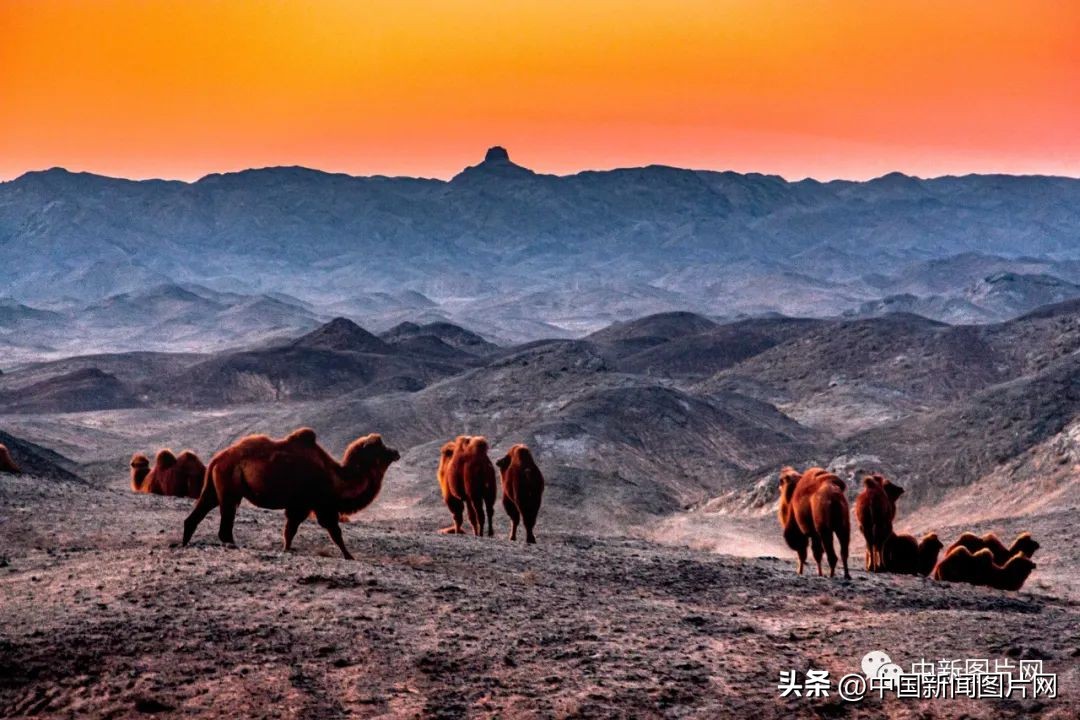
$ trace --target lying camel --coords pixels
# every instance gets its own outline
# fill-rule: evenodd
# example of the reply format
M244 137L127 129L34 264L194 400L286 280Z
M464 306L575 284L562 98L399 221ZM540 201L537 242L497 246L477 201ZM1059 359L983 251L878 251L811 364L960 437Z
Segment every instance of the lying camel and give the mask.
M176 457L168 448L158 452L153 469L150 468L149 461L145 455L135 453L131 460L131 487L134 492L182 497L199 498L207 470L196 454L186 450Z
M0 472L18 475L22 473L21 468L14 462L8 449L5 444L0 444Z
M366 508L380 492L385 473L390 464L400 459L399 452L386 446L379 434L372 434L358 439L347 447L340 465L317 444L314 431L304 427L281 440L274 440L266 436L250 436L217 453L210 461L204 486L195 507L184 523L183 545L187 545L200 522L216 506L220 506L219 539L227 545L234 546L233 528L237 506L243 498L260 508L285 509L284 550L289 551L299 525L312 513L347 559L353 559L344 544L339 522L339 514L352 514Z
M1020 589L1037 566L1031 559L1018 552L1003 565L995 562L992 551L985 547L973 554L965 547L959 546L952 549L936 567L933 574L934 579L952 582L965 582L975 585L991 587L998 590L1015 591Z
M893 534L892 523L895 518L896 501L904 491L901 487L892 483L879 474L874 474L863 477L864 488L857 497L855 504L855 514L866 543L865 561L867 571L876 572L884 570L883 552L885 543Z
M973 553L985 548L990 550L997 564L1002 565L1019 552L1030 559L1040 546L1027 531L1017 536L1012 545L1006 548L994 533L987 533L980 537L966 531L947 549L946 554L957 547L964 547Z
M519 521L523 522L526 532L526 542L533 545L536 541L533 530L541 503L544 486L544 479L527 446L522 444L515 444L496 464L500 471L503 491L503 506L511 520L510 540L515 542Z
M917 541L912 535L904 534L894 534L886 541L883 552L885 572L927 576L932 572L937 562L938 556L943 545L935 533L930 533Z
M488 446L486 438L479 436L459 436L453 443L452 452L447 457L445 444L440 459L440 486L444 488L444 497L453 516L454 526L445 529L446 533L462 534L462 510L467 511L470 524L475 535L482 536L484 532L485 514L486 509L488 537L493 535L493 519L496 491L495 470L487 454Z
M781 471L780 484L781 497L778 515L788 544L797 552L799 558L798 571L802 575L806 557L806 546L809 541L818 569L818 575L823 575L821 560L823 553L828 557L831 577L835 576L837 557L833 544L833 535L838 539L845 578L850 578L847 561L850 535L849 508L845 494L846 484L835 475L821 468L812 468L801 474L787 466Z

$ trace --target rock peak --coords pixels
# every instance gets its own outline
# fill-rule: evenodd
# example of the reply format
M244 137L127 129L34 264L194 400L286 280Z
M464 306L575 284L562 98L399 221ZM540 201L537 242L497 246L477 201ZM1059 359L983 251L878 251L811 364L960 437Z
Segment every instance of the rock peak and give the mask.
M501 146L493 146L486 151L484 159L481 163L466 168L452 179L455 181L478 182L490 182L493 177L498 180L527 179L535 176L534 172L512 162L506 149Z
M510 163L509 154L505 148L500 146L493 146L487 150L484 160L484 164L495 164Z

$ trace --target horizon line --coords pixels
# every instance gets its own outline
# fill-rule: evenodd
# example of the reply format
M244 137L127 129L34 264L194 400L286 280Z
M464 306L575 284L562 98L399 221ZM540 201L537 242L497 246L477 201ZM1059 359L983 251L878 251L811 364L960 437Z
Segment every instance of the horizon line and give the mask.
M790 185L808 181L821 184L840 183L867 183L894 176L921 181L978 177L996 177L1080 180L1080 175L1073 175L1033 172L1025 173L999 172L984 172L948 173L940 175L922 176L894 170L867 178L833 177L826 179L809 175L793 179L778 173L712 168L695 168L659 163L591 168L585 168L565 173L541 173L517 164L510 160L510 164L530 171L538 177L557 178L569 178L588 173L601 173L659 168L698 173L733 174L741 176L758 176L779 179ZM489 161L485 158L479 164L466 166L449 177L414 175L396 175L380 173L356 174L350 172L330 170L299 164L289 164L254 166L209 172L193 179L157 176L133 177L109 174L83 169L74 170L62 165L26 170L16 175L0 179L0 185L16 182L28 176L59 172L127 182L158 182L194 185L211 178L278 170L299 170L325 175L347 177L353 179L406 179L422 181L448 183L469 169L478 167Z

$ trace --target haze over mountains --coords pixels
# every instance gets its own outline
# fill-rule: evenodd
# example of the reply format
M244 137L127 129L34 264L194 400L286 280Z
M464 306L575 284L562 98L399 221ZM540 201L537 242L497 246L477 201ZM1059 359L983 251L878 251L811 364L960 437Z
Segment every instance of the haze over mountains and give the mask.
M788 182L778 177L653 166L560 176L540 175L513 163L504 149L491 148L483 161L448 181L337 175L299 168L274 168L208 176L194 183L120 180L56 169L30 173L0 186L0 286L7 297L0 305L0 348L6 363L94 351L145 350L217 351L295 336L339 315L379 332L403 321L428 322L450 320L503 343L559 336L578 337L611 323L658 312L689 310L719 319L776 312L804 316L873 316L899 310L951 322L996 322L1080 294L1080 180L1049 177L971 176L922 180L894 173L868 182Z
M1072 488L1080 414L1073 367L1080 340L1080 181L1060 178L985 176L923 180L893 174L867 183L810 181L653 167L555 177L534 174L494 147L484 160L448 182L402 178L356 178L285 167L208 177L195 183L123 181L53 170L0 185L0 278L12 297L0 305L0 419L8 432L54 450L92 479L111 483L131 451L185 445L207 455L249 431L280 433L309 424L336 450L359 433L379 429L404 451L376 514L424 516L439 504L431 482L437 445L460 432L489 434L494 445L527 441L543 461L560 522L574 526L600 518L642 528L689 510L762 513L774 502L773 478L779 463L828 464L844 472L875 468L903 477L912 504L973 503L963 494L1028 477L1024 513L1044 510Z

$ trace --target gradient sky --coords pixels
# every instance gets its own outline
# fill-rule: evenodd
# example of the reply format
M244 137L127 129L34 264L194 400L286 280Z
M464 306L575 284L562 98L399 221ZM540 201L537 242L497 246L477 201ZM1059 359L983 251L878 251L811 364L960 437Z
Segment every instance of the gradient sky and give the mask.
M446 177L479 160L487 146L502 143L519 163L547 173L658 163L689 167L778 173L790 178L868 178L896 169L921 176L993 171L1080 175L1080 3L1063 0L707 0L372 1L192 0L0 0L0 180L52 165L129 177L196 178L210 172L294 164L359 174L403 174Z

